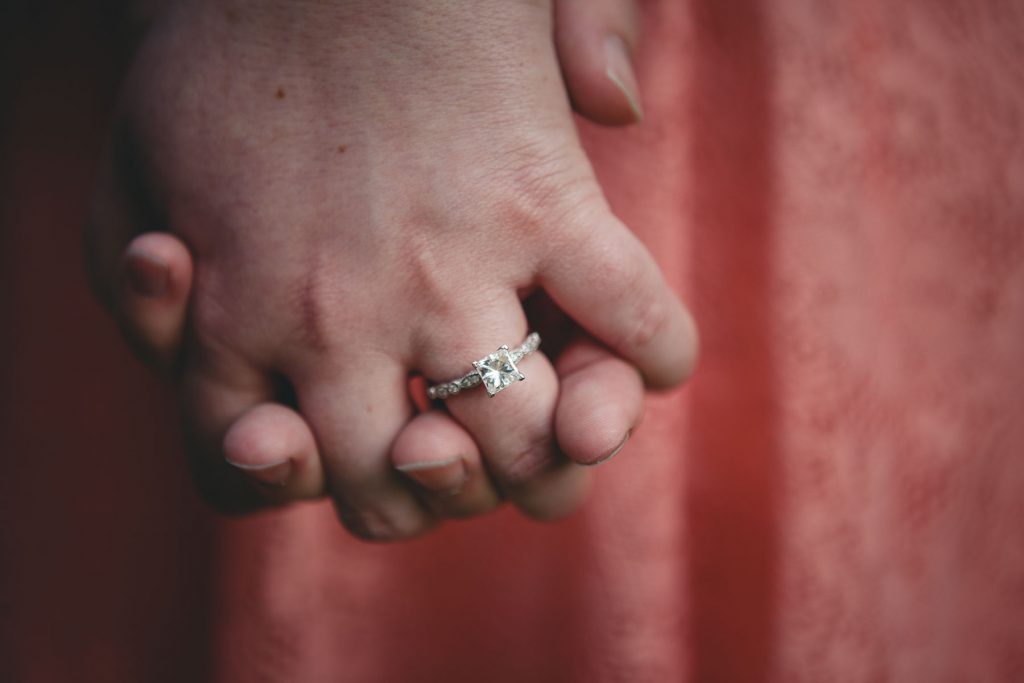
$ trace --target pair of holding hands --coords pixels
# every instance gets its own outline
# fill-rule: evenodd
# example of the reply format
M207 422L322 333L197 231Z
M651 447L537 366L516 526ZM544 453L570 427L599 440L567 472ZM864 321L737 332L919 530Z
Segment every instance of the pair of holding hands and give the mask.
M617 452L641 416L644 385L668 388L686 379L696 356L695 326L640 242L611 214L578 140L569 104L596 122L626 125L640 116L628 47L635 38L633 7L622 0L411 0L283 1L180 0L165 8L147 34L123 91L120 111L101 172L88 234L90 265L96 287L140 352L171 371L179 390L191 461L202 492L221 510L240 511L330 495L345 526L363 539L390 540L416 536L443 518L481 515L507 498L529 515L552 519L574 510L586 494L590 466ZM546 344L520 364L528 378L489 400L481 388L458 394L441 406L419 411L410 396L411 373L439 381L465 374L471 362L539 327ZM532 301L530 325L522 302Z

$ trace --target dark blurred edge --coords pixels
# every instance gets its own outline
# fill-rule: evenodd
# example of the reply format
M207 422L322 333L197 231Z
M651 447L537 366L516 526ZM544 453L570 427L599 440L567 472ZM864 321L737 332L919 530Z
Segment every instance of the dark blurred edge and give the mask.
M67 130L59 123L76 114L61 107L98 103L105 111L83 111L86 127L107 119L121 75L144 27L136 4L122 0L63 0L5 0L0 3L0 470L9 471L4 462L12 457L13 403L19 397L11 373L18 361L14 340L16 270L19 248L15 231L20 158L24 158L26 142L44 154L58 145L63 152L96 158L103 135L82 135L82 126ZM13 622L13 596L6 593L13 585L9 560L15 550L8 532L17 510L12 509L14 496L5 493L8 487L19 486L14 477L4 477L0 487L0 680L14 680L14 639L9 637ZM53 92L40 95L38 88L53 88Z

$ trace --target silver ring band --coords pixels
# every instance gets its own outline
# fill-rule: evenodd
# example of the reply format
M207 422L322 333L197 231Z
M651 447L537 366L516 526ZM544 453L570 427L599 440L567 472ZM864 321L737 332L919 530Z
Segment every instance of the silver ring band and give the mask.
M431 386L427 389L428 399L444 399L482 384L490 397L492 397L515 382L524 380L525 376L519 370L517 366L520 361L539 347L541 339L539 333L533 332L528 335L521 345L513 349L505 345L486 357L474 362L474 370L460 377Z

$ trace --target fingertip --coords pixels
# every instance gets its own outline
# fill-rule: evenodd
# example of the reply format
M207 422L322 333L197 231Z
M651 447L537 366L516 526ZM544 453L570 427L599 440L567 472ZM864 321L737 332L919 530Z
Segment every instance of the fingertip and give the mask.
M477 444L464 428L443 412L430 411L418 415L403 428L392 447L392 464L399 473L421 487L425 501L435 512L444 517L461 518L476 516L491 511L501 503L501 497L490 481L483 466Z
M444 462L460 454L478 454L477 446L468 433L447 416L437 411L431 411L419 415L407 424L399 434L392 448L392 464L402 472L413 471L424 464Z
M127 284L130 295L148 300L158 300L164 297L170 284L170 271L167 263L160 259L148 253L138 250L125 252L125 267Z
M230 426L224 437L225 457L235 464L253 468L263 466L284 459L303 457L314 448L312 436L300 416L284 406L273 404L261 404L246 411Z
M689 310L673 295L671 301L672 310L668 317L670 321L658 342L652 344L652 351L645 356L647 360L642 371L646 385L652 389L672 389L688 381L696 369L699 356L699 335L697 326Z
M556 18L555 37L560 63L571 100L576 111L589 120L604 125L618 126L638 123L643 120L643 110L637 81L632 64L632 46L636 43L637 25L636 13L632 0L562 0L556 4Z
M608 112L614 111L618 120L612 123L642 123L644 115L637 78L633 67L631 50L621 36L611 32L602 40L602 53L604 57L605 67L604 75L614 88L616 96L609 99L615 104L608 106ZM626 104L626 112L622 109ZM628 112L629 118L624 117Z
M264 403L248 410L231 424L223 438L223 452L225 461L255 483L273 486L278 489L275 497L282 501L308 498L323 495L324 484L315 440L309 427L300 415L283 405Z
M167 233L151 232L139 235L131 241L125 250L124 261L129 290L132 295L146 299L158 300L167 303L182 301L187 298L191 287L193 268L192 257L184 244L176 237Z
M125 250L123 257L124 278L119 315L129 337L144 356L163 366L170 365L178 355L187 315L187 306L192 284L193 268L192 258L184 244L174 236L164 233L146 233L135 238Z
M541 271L541 284L554 303L593 337L640 370L648 387L658 389L674 387L684 381L693 371L697 356L697 334L693 318L661 273L657 263L640 241L605 208L600 213L586 212L578 217L573 239L574 259L548 258Z
M560 448L570 460L583 465L597 465L617 455L642 416L644 387L640 375L633 366L590 341L572 344L558 361L562 388L555 419L556 434Z

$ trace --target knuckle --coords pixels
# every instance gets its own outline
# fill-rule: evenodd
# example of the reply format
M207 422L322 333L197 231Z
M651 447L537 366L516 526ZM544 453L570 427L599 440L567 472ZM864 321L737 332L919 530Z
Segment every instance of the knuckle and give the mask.
M364 511L359 511L342 503L337 503L335 507L337 516L341 524L352 534L356 537L368 541L385 542L390 540L392 529L377 516Z
M460 283L464 281L462 269L468 267L466 263L451 263L445 250L446 246L434 239L429 231L408 230L403 236L401 268L398 275L402 280L405 291L422 303L424 313L435 317L440 320L451 319L457 315L464 297L460 295Z
M634 349L645 349L668 330L671 320L671 311L662 297L649 296L639 299L632 313L632 317L625 329L622 344L625 348Z
M208 290L197 288L197 293L192 303L192 323L198 334L212 336L216 338L224 338L232 327L233 317L228 309L218 297L211 296Z
M191 333L200 346L208 349L226 351L240 351L248 345L241 343L249 331L250 316L238 314L238 306L230 304L212 288L197 288L191 303L190 320Z
M592 200L601 197L600 191L587 164L575 159L557 147L536 143L526 143L499 155L502 163L492 170L487 185L500 195L494 205L504 207L509 216L500 217L506 221L510 220L528 230L537 230L562 222Z
M642 350L667 331L672 324L673 308L669 299L659 288L652 286L650 266L640 259L610 248L598 251L595 264L591 267L604 282L613 283L616 308L625 312L620 328L619 338L610 340L618 349Z
M594 279L595 286L603 284L605 291L617 301L630 301L646 296L648 272L644 261L628 243L624 246L621 239L592 239L586 254L588 260L587 269Z
M328 278L321 263L317 261L307 269L294 297L294 306L297 315L296 330L299 343L302 348L320 352L326 352L330 345L329 326L326 302L328 298L325 294L326 287L325 282Z
M340 501L336 501L335 508L337 516L342 525L354 536L362 540L375 543L388 543L415 538L427 530L427 524L422 520L418 520L414 523L397 524L378 511L367 509L358 510Z
M554 455L555 451L553 442L550 436L546 436L521 450L501 468L501 478L506 485L514 487L525 483L553 467L555 459Z

